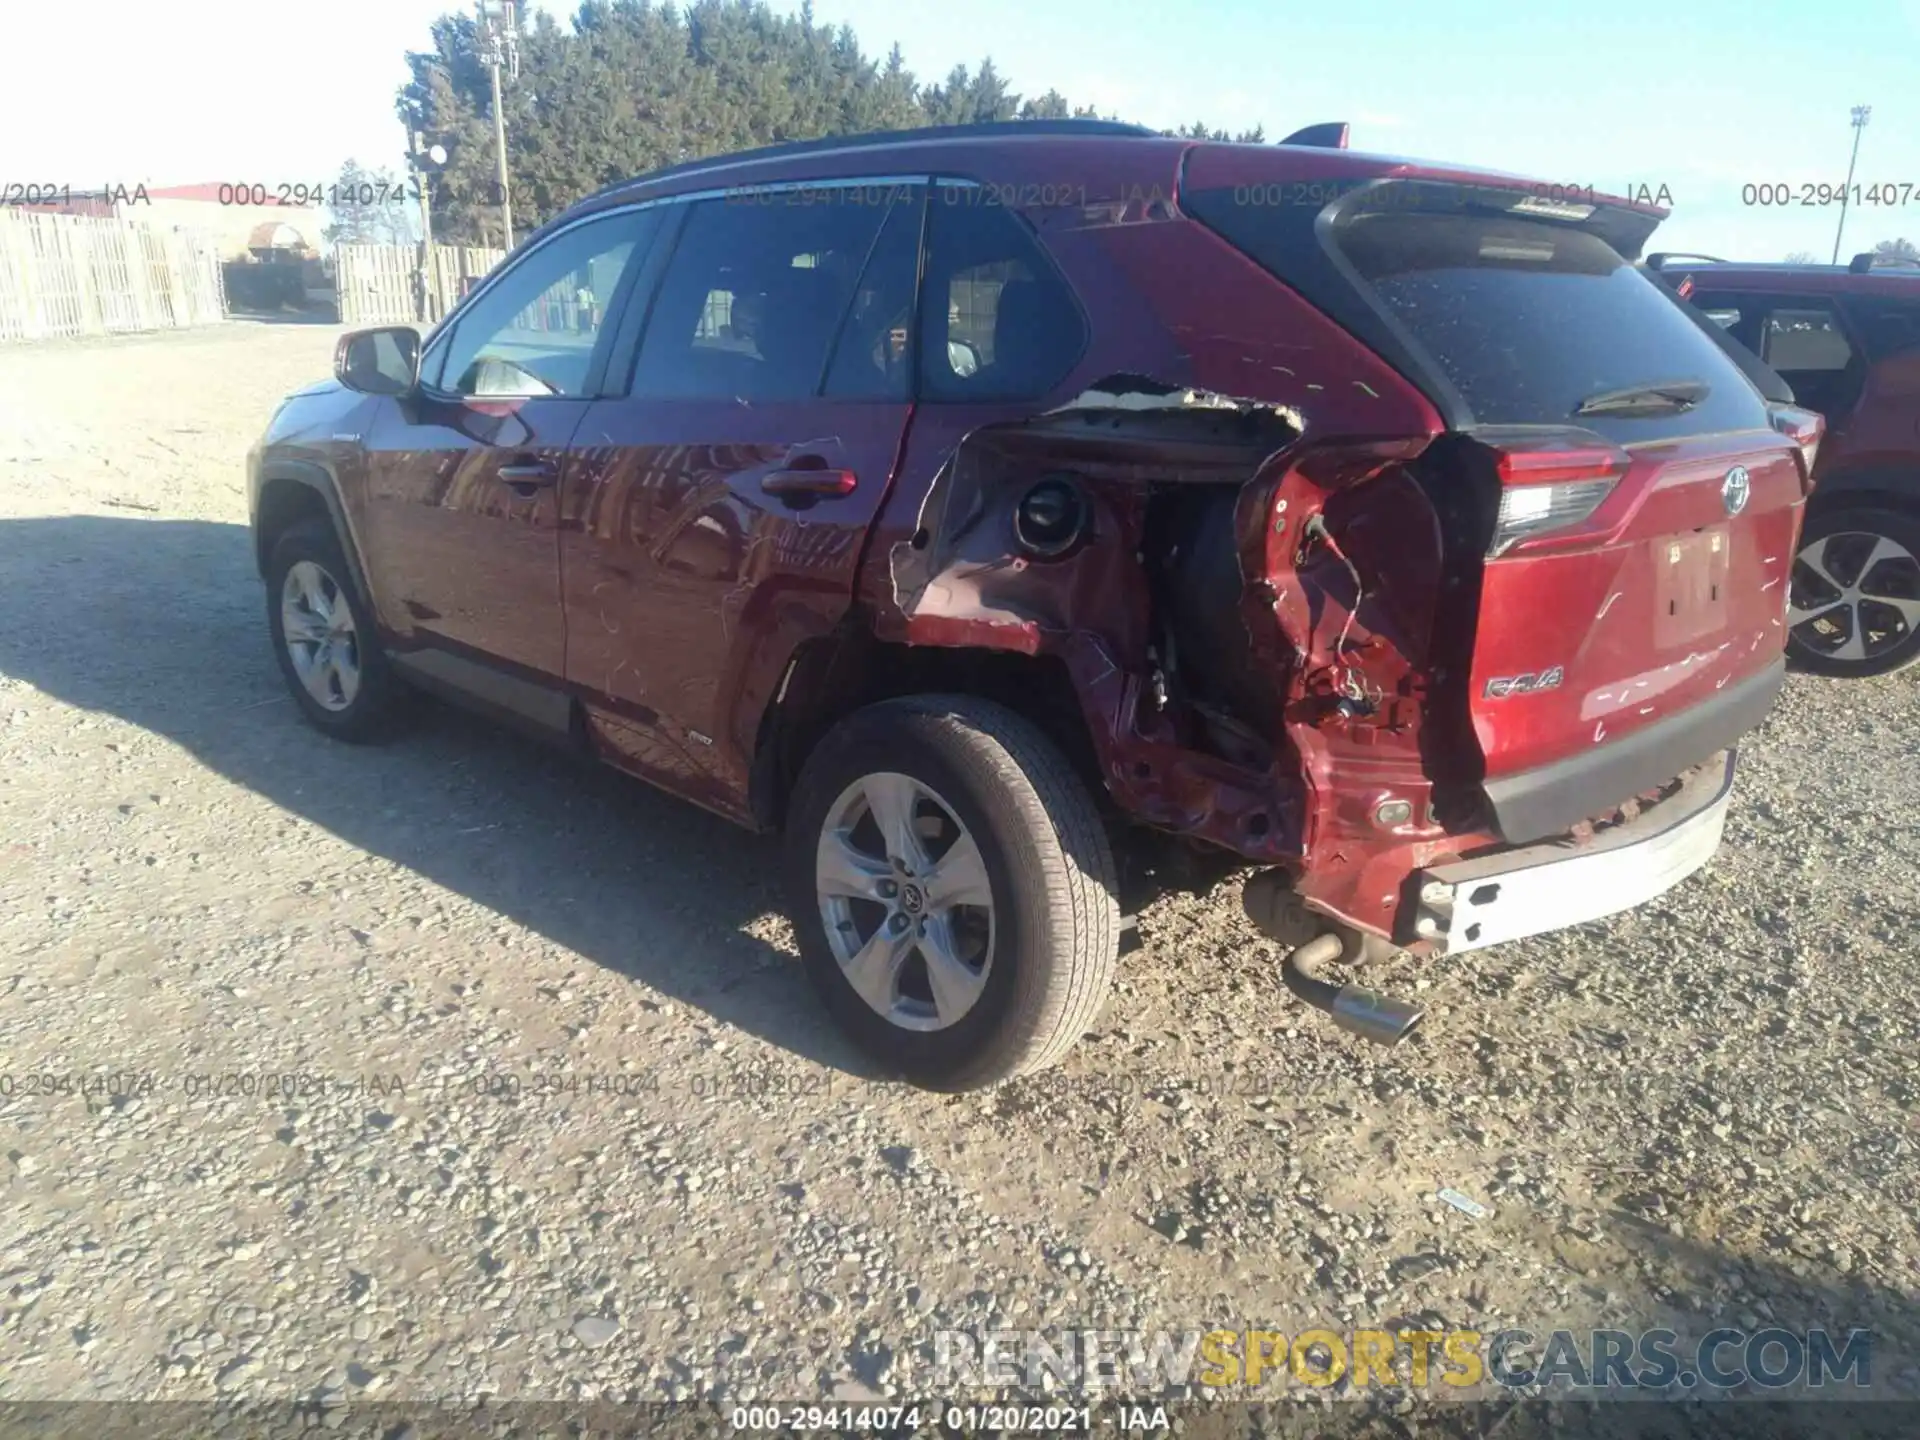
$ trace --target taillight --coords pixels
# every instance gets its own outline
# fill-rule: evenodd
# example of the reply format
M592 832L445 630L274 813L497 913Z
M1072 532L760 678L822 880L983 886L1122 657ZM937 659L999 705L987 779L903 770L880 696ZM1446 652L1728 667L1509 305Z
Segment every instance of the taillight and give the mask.
M1524 540L1574 527L1589 519L1606 499L1631 464L1627 453L1595 438L1593 444L1567 445L1563 436L1534 443L1506 443L1493 445L1501 491L1495 528L1488 554L1495 558Z
M1819 413L1796 406L1775 402L1768 405L1769 418L1775 430L1791 439L1799 450L1803 465L1803 480L1810 483L1825 427L1824 418Z

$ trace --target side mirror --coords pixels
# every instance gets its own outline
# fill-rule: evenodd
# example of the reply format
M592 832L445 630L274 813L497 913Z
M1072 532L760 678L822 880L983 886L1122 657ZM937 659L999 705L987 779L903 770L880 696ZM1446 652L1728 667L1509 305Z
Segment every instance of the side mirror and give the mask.
M405 395L418 387L421 349L421 335L411 326L387 326L354 331L342 336L337 343L334 360L334 376L348 389L363 393L381 395Z
M950 338L948 342L948 352L949 364L955 375L962 378L969 377L977 373L980 368L980 351L969 342Z

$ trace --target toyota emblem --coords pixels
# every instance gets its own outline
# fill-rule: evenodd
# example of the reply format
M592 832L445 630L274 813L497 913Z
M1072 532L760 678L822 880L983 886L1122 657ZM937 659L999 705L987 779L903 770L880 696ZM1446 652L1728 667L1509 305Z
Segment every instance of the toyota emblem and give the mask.
M1725 509L1729 517L1742 513L1750 498L1751 484L1749 471L1744 466L1733 466L1724 478L1722 488L1722 496Z

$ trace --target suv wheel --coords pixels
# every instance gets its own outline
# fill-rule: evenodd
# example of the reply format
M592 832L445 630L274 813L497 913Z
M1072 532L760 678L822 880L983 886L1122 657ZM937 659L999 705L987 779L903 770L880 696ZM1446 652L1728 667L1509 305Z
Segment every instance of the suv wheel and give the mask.
M388 666L369 614L347 578L351 574L330 524L309 521L290 527L273 546L267 573L268 620L278 662L295 701L310 724L333 737L357 742L375 739L389 732L404 699L401 685Z
M1893 510L1863 505L1815 515L1808 521L1793 570L1789 611L1789 656L1801 669L1820 674L1853 678L1886 674L1920 659L1920 518Z
M1121 938L1112 856L1099 812L1061 754L1029 721L1002 706L965 696L919 696L874 705L845 719L816 746L799 780L788 817L786 865L794 919L808 973L836 1020L864 1050L919 1085L952 1091L990 1085L1055 1063L1091 1024L1109 988Z

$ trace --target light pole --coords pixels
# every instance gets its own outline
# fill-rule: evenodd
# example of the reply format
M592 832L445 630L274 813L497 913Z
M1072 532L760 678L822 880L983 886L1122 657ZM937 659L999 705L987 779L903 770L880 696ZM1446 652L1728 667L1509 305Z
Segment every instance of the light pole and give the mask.
M1832 258L1832 263L1838 263L1847 212L1848 197L1850 192L1862 134L1868 122L1871 111L1871 106L1854 106L1851 111L1851 124L1854 131L1854 136L1846 183L1842 193L1840 214L1837 226Z
M428 325L439 317L435 314L438 291L431 217L430 192L434 181L448 157L444 146L429 142L428 137L420 131L410 131L409 162L413 169L417 183L421 232L418 283L420 293L419 318Z
M490 69L498 180L505 249L510 251L514 244L510 199L502 93L501 68L506 67L510 79L518 79L517 33L513 0L475 0L479 23L480 61Z

